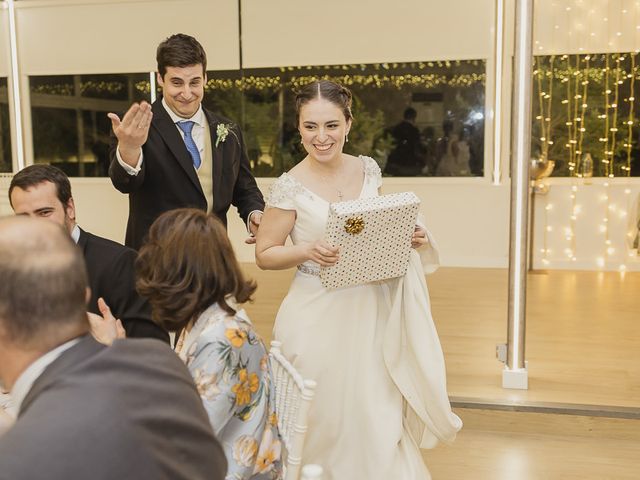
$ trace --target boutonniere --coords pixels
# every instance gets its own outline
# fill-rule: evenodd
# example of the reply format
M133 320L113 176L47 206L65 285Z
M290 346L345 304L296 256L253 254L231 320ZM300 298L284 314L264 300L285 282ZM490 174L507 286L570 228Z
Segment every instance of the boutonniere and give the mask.
M229 129L231 128L231 124L227 124L221 123L217 125L215 147L217 148L219 144L225 142L226 139L229 133Z

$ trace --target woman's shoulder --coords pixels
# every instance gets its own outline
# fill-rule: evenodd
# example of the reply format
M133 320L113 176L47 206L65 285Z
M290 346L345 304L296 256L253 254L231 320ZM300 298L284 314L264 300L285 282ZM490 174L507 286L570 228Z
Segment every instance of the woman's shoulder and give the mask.
M381 177L381 170L379 165L376 160L371 157L364 155L360 155L357 157L352 157L357 159L361 163L363 168L366 175L372 177Z
M292 175L288 171L280 175L272 184L269 189L269 192L266 198L266 206L289 209L293 207L292 203L295 196L304 191L304 186Z
M197 351L205 349L207 345L217 345L235 348L247 348L251 350L255 348L264 349L261 345L261 340L259 336L245 312L240 308L235 315L224 312L213 313L208 319L207 324L200 334L197 342L198 346Z

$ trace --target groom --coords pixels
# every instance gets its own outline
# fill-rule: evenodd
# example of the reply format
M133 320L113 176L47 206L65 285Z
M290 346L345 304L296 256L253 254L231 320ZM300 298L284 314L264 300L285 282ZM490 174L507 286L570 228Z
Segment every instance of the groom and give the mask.
M114 186L121 192L129 195L129 214L125 244L139 250L153 221L163 212L180 207L193 207L213 213L226 224L226 214L231 204L235 205L252 236L246 242L252 243L261 219L264 201L251 173L241 130L227 119L205 109L201 106L206 80L206 55L203 48L195 38L182 34L175 34L163 41L157 49L158 82L163 91L163 97L150 105L146 102L134 103L121 119L111 112L109 116L117 142L111 148L109 175Z

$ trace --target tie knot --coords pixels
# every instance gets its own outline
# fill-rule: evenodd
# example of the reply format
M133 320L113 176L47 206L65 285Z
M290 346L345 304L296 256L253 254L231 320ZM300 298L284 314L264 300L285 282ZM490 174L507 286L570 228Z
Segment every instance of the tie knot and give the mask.
M195 122L191 121L181 121L183 122L178 122L177 125L185 134L190 134L193 128Z

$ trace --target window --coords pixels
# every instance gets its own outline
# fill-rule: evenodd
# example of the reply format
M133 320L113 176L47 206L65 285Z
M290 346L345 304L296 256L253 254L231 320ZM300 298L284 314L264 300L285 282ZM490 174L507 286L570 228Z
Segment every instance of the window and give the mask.
M535 58L533 98L532 155L555 161L553 176L600 177L640 176L640 152L638 144L639 129L636 113L640 100L640 78L637 63L639 58L637 53L612 53L608 54L541 56Z
M121 114L125 112L134 101L149 100L150 94L149 73L134 74L84 75L52 76L30 76L30 89L32 113L33 139L35 163L45 163L57 166L70 176L106 176L109 162L108 152L110 143L111 123L106 114L110 112Z
M277 176L299 162L305 155L295 123L294 98L296 88L319 78L329 78L345 85L352 91L354 98L353 113L355 120L345 149L348 153L369 155L378 161L386 176L483 176L484 142L485 60L430 62L274 68L208 72L204 106L222 114L239 123L243 131L253 171L256 176Z

